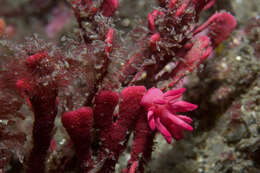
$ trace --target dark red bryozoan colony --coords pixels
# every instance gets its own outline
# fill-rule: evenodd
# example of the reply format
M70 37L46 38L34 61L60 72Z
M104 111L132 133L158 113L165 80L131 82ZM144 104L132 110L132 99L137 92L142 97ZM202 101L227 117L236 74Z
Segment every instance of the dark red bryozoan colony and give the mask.
M226 12L220 12L213 15L203 25L198 25L199 16L201 12L209 8L214 4L215 0L158 0L159 6L149 13L146 21L128 34L125 38L121 38L120 33L114 26L112 17L119 5L117 0L94 1L90 0L69 0L78 23L80 41L71 40L69 44L62 48L58 48L37 38L30 39L27 45L20 47L19 57L1 70L1 92L12 93L1 99L1 117L5 114L16 114L22 104L22 100L27 101L27 107L34 113L34 121L32 133L32 146L29 154L23 153L27 164L24 168L28 173L61 172L70 168L74 158L79 172L104 173L111 173L115 171L115 167L120 155L125 151L131 132L134 136L131 146L131 157L126 168L121 171L127 173L144 172L145 165L151 157L155 132L160 132L168 143L172 143L172 137L176 140L183 139L183 130L192 131L192 119L182 114L196 109L196 105L180 100L185 90L182 86L182 80L187 74L195 69L209 57L216 46L228 37L237 24L234 17ZM57 148L54 137L55 125L55 119L60 113L61 121L69 136L71 141ZM5 100L13 96L15 91L20 95L19 99L11 105L5 105ZM54 152L64 151L54 161L50 159ZM55 162L56 167L51 169L46 167L47 162ZM76 151L76 158L66 153L68 149ZM0 171L4 171L5 162L1 160ZM16 135L8 134L11 136L6 135L6 140ZM68 53L64 53L67 48Z

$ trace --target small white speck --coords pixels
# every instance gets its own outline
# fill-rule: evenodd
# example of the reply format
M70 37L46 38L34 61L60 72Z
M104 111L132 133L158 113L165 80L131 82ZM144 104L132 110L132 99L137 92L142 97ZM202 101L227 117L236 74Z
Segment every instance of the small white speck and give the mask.
M241 61L242 57L240 56L236 56L236 60L239 61Z

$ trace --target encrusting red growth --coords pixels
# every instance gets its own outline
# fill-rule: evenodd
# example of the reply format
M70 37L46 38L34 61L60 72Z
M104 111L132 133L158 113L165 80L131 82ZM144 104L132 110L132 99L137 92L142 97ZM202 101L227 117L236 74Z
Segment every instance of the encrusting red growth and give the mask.
M100 155L102 159L106 158L104 164L103 168L98 172L103 173L113 172L115 164L116 164L120 154L125 150L127 141L133 127L139 116L140 110L141 107L140 102L146 90L143 86L132 86L124 89L121 93L121 98L122 100L119 106L119 112L117 121L112 124L112 126L108 130L106 135L103 140L101 147L100 146L101 151Z
M131 157L129 161L128 162L128 168L124 169L121 173L133 173L138 170L141 172L144 172L144 167L151 158L153 144L153 140L155 135L155 132L151 130L147 122L147 117L145 112L142 112L139 116L139 118L136 123L134 131L134 137L133 142L131 148Z
M198 107L196 105L180 100L178 100L182 95L185 90L185 88L175 90L171 90L165 93L164 93L159 89L155 88L151 88L147 92L142 99L141 103L147 111L147 117L150 128L153 130L157 129L164 137L169 144L172 140L172 136L177 140L183 138L183 130L193 131L193 128L189 125L192 121L192 119L186 116L182 115L176 115L180 112L185 112L194 110Z
M87 107L83 107L73 111L72 111L65 113L62 117L62 122L72 140L75 147L75 149L80 161L80 166L83 172L87 172L88 171L88 167L84 166L91 163L90 153L91 137L92 137L91 132L93 121L93 112L91 108Z
M124 172L135 172L134 170L144 171L144 165L150 160L155 132L154 131L156 127L164 136L169 144L172 139L172 135L177 141L183 137L182 131L187 130L191 131L192 127L189 125L192 121L189 117L182 115L177 115L177 112L185 112L195 110L197 106L184 101L178 100L186 89L171 90L163 94L161 90L156 88L152 88L147 91L143 86L132 86L124 89L120 95L122 100L119 105L119 112L116 117L114 112L119 100L118 93L110 91L101 91L95 98L94 105L94 111L90 108L83 107L77 110L65 113L62 117L62 122L73 142L81 165L81 171L85 172L96 169L100 173L106 173L113 172L120 154L125 150L127 141L132 130L134 131L134 137L131 150L131 158L128 162L128 168L124 169ZM94 148L91 149L93 136L93 132L95 132L95 137L99 140L98 145L99 149L97 153L98 161L93 161L91 155ZM116 118L115 122L112 120ZM93 126L93 131L91 130Z
M57 105L58 83L52 80L46 81L42 81L37 79L40 77L45 78L43 77L49 75L54 71L51 65L47 63L51 57L50 58L46 52L41 52L28 57L25 63L26 69L29 75L23 79L17 79L16 86L18 89L27 99L28 104L32 109L34 113L33 137L33 147L30 154L28 161L28 166L27 173L33 173L37 172L41 173L45 172L45 160L50 144L52 136L52 132L54 125L54 121L57 114Z
M116 0L104 0L101 6L101 10L103 14L103 15L108 17L113 15L117 9L119 5L118 1Z
M100 173L106 173L113 172L120 154L125 150L129 135L138 119L141 112L141 107L140 103L142 98L146 91L146 89L142 86L132 86L124 89L120 95L122 100L119 105L119 112L117 116L117 120L114 123L113 118L115 117L114 110L118 102L119 97L117 93L110 91L101 91L95 98L94 114L93 117L91 108L81 108L77 110L66 113L62 116L62 121L64 126L68 132L80 156L79 159L81 164L86 166L81 167L82 172L86 172L95 169ZM92 126L92 116L94 120L94 123L93 127L100 140L99 144L98 159L97 163L92 161L88 147L91 146L91 137L93 137L91 130ZM80 148L83 146L87 148L84 149Z
M48 92L48 96L39 95L35 95L30 97L30 103L31 103L34 114L35 120L34 118L33 135L33 148L30 155L28 163L29 163L28 169L28 173L40 172L38 173L44 172L45 168L44 167L45 158L50 145L52 135L52 131L54 126L54 121L57 114L57 107L56 102L57 90L53 90L52 93Z
M94 111L94 119L95 123L94 126L97 131L97 136L101 142L106 138L108 131L111 127L113 123L114 114L114 110L117 105L119 101L119 98L118 93L106 90L105 91L101 91L95 98L94 105L95 105L93 109Z

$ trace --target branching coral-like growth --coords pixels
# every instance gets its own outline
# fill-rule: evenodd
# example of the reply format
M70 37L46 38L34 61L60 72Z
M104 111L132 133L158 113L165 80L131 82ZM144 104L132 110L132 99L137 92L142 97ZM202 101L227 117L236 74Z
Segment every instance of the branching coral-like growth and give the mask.
M154 10L152 13L148 14L148 27L150 31L144 39L148 40L149 44L144 46L141 52L135 55L127 62L122 71L122 75L120 77L120 81L124 83L125 85L145 82L154 83L163 78L167 80L170 76L174 81L168 86L171 87L184 77L187 73L192 71L206 59L211 53L214 48L225 39L227 35L229 35L236 26L236 22L233 16L226 12L215 13L207 22L198 27L196 26L200 12L208 8L214 4L214 1L183 1L173 0L168 3L165 1L160 1L162 8ZM165 77L162 77L161 71L165 65L172 61L177 65L171 72L164 73ZM144 64L145 58L153 58L153 63ZM153 78L153 76L159 76L156 74L160 74L159 77ZM130 78L129 76L135 76Z
M118 97L116 93L109 91L103 91L96 97L95 102L96 106L94 108L94 125L99 141L98 143L99 147L97 161L94 161L89 155L89 147L91 143L91 132L90 130L92 125L91 120L93 116L92 110L89 108L81 108L75 111L69 112L64 114L62 118L63 125L64 125L72 139L76 149L79 151L79 158L81 163L82 172L86 172L90 170L95 170L101 173L112 172L114 171L115 164L116 164L120 154L124 151L130 133L133 128L132 128L139 117L141 105L140 104L141 99L146 90L144 87L140 86L141 87L128 87L122 91L121 96L122 101L119 106L119 114L116 116L118 117L116 122L113 122L113 117L116 115L113 115L114 109L118 102ZM83 145L85 149L81 149Z
M81 172L110 173L114 172L120 156L126 149L130 135L134 134L133 141L131 145L131 157L126 167L122 172L127 173L144 172L145 165L151 158L154 137L156 130L162 134L168 143L172 143L172 138L178 140L183 139L183 130L192 131L192 119L179 113L195 110L197 106L188 102L180 100L186 88L173 89L188 73L193 71L208 58L216 46L228 37L237 24L232 15L226 12L220 12L215 14L203 24L198 26L199 14L213 5L216 0L158 0L160 6L149 14L145 25L137 26L129 35L127 39L121 39L120 35L114 26L112 17L119 5L117 0L94 1L90 0L69 0L80 30L78 37L81 42L73 45L77 50L60 57L44 49L27 52L28 55L21 65L24 69L22 73L15 76L17 88L22 97L26 99L29 107L34 112L33 147L28 158L28 173L45 172L45 162L52 137L55 117L61 106L62 123L69 135L77 155L78 163ZM82 95L61 91L58 87L66 85L68 90L76 86L78 90L82 89ZM71 100L75 96L85 100L78 105ZM69 73L62 73L65 66ZM58 100L59 94L67 98L62 98ZM172 68L167 68L169 64L173 64Z
M33 139L33 147L29 157L28 164L28 173L39 172L45 172L45 159L48 151L52 136L52 132L54 125L54 121L57 114L57 104L58 85L57 81L50 76L54 70L54 66L51 62L53 61L51 57L45 52L41 52L28 57L25 62L25 66L28 73L29 74L27 78L17 80L16 85L19 90L23 92L27 100L29 107L31 107L34 113Z

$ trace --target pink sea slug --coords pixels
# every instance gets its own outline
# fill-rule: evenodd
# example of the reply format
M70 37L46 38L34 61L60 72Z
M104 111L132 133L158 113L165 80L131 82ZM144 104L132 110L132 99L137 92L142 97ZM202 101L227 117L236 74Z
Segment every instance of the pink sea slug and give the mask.
M183 101L179 99L185 91L187 89L182 88L175 90L171 90L165 93L163 93L160 89L156 88L150 88L144 96L141 101L142 106L144 106L148 113L147 114L148 122L151 129L153 130L157 129L164 137L169 144L172 140L172 136L177 140L183 138L183 130L193 131L193 129L191 125L192 119L184 115L178 115L179 112L185 112L195 110L198 106L187 102Z

